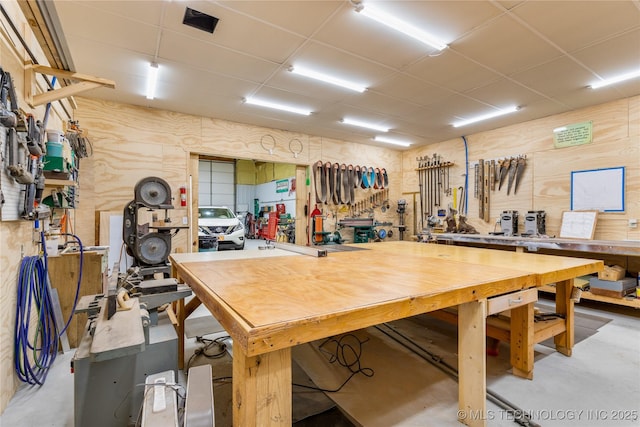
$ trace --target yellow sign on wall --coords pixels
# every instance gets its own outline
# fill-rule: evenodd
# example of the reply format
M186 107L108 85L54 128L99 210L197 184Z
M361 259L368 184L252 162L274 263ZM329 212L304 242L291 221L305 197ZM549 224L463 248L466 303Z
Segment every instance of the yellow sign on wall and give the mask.
M557 128L553 130L554 138L554 144L555 148L563 148L590 143L592 142L592 121L591 121L568 125Z

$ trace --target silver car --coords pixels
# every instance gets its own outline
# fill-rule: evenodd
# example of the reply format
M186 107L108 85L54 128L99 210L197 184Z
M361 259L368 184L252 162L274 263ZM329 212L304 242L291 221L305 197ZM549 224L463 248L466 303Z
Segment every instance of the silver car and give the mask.
M244 250L244 239L245 233L244 226L238 217L234 214L232 210L227 207L221 206L200 206L199 213L198 226L207 228L213 236L217 237L218 250L229 248Z

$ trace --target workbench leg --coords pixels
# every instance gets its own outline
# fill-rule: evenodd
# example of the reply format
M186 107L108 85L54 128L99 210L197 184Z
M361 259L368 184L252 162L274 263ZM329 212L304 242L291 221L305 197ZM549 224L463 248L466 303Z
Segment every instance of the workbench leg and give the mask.
M458 310L459 319L458 324L459 405L458 420L469 426L486 426L486 334L486 300L480 300L459 305Z
M184 315L185 311L184 298L173 302L172 306L177 319L177 324L175 328L178 339L178 369L184 369L184 361L185 339L184 323L186 319Z
M291 426L292 420L292 394L291 349L287 348L248 358L239 344L234 347L233 368L233 427L248 427Z
M570 298L573 290L574 280L570 279L556 283L556 313L564 315L565 319L566 331L554 337L555 346L557 351L567 356L571 356L574 343L574 301Z
M511 309L510 324L510 359L513 374L517 376L529 379L533 379L534 353L534 303L530 303L519 307Z
M194 296L185 306L184 299L179 300L176 308L177 312L176 313L178 320L177 334L178 336L178 369L184 369L185 333L185 324L186 320L201 304L201 302L197 296Z

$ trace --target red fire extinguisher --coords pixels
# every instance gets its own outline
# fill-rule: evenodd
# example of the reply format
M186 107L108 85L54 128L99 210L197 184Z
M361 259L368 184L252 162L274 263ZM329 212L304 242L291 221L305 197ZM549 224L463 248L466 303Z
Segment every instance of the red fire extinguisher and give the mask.
M182 207L186 207L187 205L187 196L186 191L187 193L186 185L185 187L184 185L180 187L180 206Z

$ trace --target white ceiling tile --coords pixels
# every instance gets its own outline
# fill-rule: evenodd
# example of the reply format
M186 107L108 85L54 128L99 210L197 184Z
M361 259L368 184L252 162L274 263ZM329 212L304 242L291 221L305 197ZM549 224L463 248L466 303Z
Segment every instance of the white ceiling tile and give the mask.
M585 87L593 78L591 73L583 67L568 57L564 56L560 58L511 76L513 78L527 86L547 96L552 97Z
M304 41L303 37L270 25L259 20L209 2L201 2L196 5L190 5L200 12L206 13L219 19L213 34L182 24L185 9L188 4L181 2L172 2L167 8L165 20L166 30L180 33L228 48L237 50L253 56L278 63L284 62L300 45Z
M207 70L211 73L256 82L265 82L272 73L278 68L277 64L232 50L178 33L168 33L163 36L160 46L158 62L167 61L181 63L193 67Z
M608 39L613 35L621 34L631 29L640 27L640 8L629 1L606 1L555 1L551 2L529 1L514 10L514 14L521 18L546 37L567 52L573 52L585 46Z
M508 75L535 65L546 62L560 55L559 51L508 16L502 16L462 38L455 43L452 48L471 59L503 74ZM504 36L508 34L508 39Z
M451 95L451 91L442 88L414 78L404 74L396 74L377 85L373 91L385 97L404 100L413 104L418 104L422 106L435 104Z
M390 67L398 69L407 66L423 56L434 52L434 50L417 41L373 21L359 14L350 8L342 10L314 36L314 40L342 49L348 53L368 59Z
M102 46L100 50L75 54L74 46L70 46L74 60L76 56L95 55L104 52L107 47L124 48L140 54L154 55L159 28L157 24L145 23L132 18L94 7L94 2L61 2L56 7L62 8L60 13L62 25L70 30L66 34L67 38L82 38L93 41ZM99 7L111 2L95 2ZM156 6L151 5L150 9L158 11ZM137 10L138 3L134 2L133 8Z
M638 29L585 48L574 53L573 56L583 63L603 78L609 78L635 70L640 69L640 26Z
M500 108L506 108L512 106L523 106L538 101L544 97L521 85L516 83L511 80L504 78L488 85L465 93L465 95L469 96L483 103Z
M359 97L351 97L348 104L358 107L362 109L391 117L400 117L415 110L418 106L417 104L401 100L402 99L388 97L373 91L367 91Z
M312 35L330 16L342 7L349 7L342 1L321 0L319 1L286 1L222 1L218 3L224 7L269 23L273 25L307 37Z
M417 63L406 69L407 73L418 78L443 87L455 92L464 92L472 89L476 87L484 86L492 81L499 79L500 75L493 72L479 65L450 49L448 49L439 55L431 57L426 57Z

